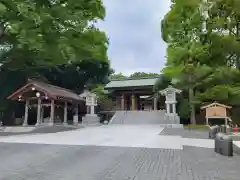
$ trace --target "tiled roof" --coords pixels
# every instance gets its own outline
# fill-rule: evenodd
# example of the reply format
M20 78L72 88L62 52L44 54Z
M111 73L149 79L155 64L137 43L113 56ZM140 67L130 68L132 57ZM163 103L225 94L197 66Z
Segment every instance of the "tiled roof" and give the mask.
M41 91L45 93L50 97L54 99L63 98L71 100L75 100L80 101L83 99L75 93L67 89L52 85L44 82L33 80L29 80L28 84L27 84L19 89L7 98L10 99L14 99L19 96L22 92L24 92L30 88L34 87L39 91Z
M130 79L117 80L113 80L108 83L105 87L105 89L124 88L122 87L137 87L150 86L154 86L157 81L160 77L159 76L157 77L152 77L137 79L132 79L128 78Z
M38 82L34 81L36 82L33 81L33 83L35 86L39 86L41 87L50 93L56 96L57 97L62 97L71 99L76 100L81 100L82 98L77 94L67 89L56 86L42 82Z

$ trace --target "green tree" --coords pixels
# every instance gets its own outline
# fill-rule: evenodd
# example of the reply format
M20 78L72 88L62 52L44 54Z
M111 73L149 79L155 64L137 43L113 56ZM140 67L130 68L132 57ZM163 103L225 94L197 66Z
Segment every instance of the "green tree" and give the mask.
M105 9L101 0L91 1L78 1L68 0L54 1L38 0L34 1L18 0L2 0L0 3L0 61L3 65L0 72L1 73L0 82L1 87L0 94L0 108L6 110L11 114L13 110L12 102L7 101L6 98L10 93L26 83L27 78L36 77L47 81L55 85L70 89L78 93L81 92L85 84L104 83L108 81L108 76L111 72L109 69L109 61L107 56L108 40L104 32L95 27L94 23L99 20L103 20L105 15Z
M172 78L179 78L179 73L183 74L181 81L183 78L188 85L189 97L189 102L191 109L191 121L194 125L196 123L195 116L194 96L194 92L195 68L199 62L201 62L202 57L206 57L206 54L204 50L206 47L202 44L201 39L202 33L202 15L198 5L200 5L198 0L188 1L176 0L173 4L169 13L167 14L162 22L163 39L169 44L168 49L168 57L167 66L165 69L165 73L168 74L167 72L172 72Z
M189 1L177 0L173 0L172 3L171 9L162 21L162 37L168 44L166 68L164 70L165 75L176 78L180 81L177 85L183 89L188 88L189 94L189 99L191 110L191 118L193 123L195 122L194 117L193 105L196 104L200 105L201 102L211 102L217 100L224 103L235 105L239 104L239 81L237 77L239 73L239 40L239 13L237 9L239 8L239 1L235 0L208 0L207 2L198 0Z
M38 0L34 1L18 0L2 0L0 4L0 29L2 29L3 34L0 40L0 45L7 50L2 57L1 60L7 67L15 70L42 66L54 66L58 64L63 64L90 59L108 60L106 52L108 42L105 34L96 28L93 24L93 22L99 19L103 19L105 15L105 11L101 0L93 1L75 1L71 0L55 1L44 1Z
M136 72L132 74L128 77L132 78L136 78L149 77L158 76L160 75L156 73L152 73L140 72Z
M110 79L124 79L128 77L122 74L124 73L119 72L121 73L113 73L110 77Z

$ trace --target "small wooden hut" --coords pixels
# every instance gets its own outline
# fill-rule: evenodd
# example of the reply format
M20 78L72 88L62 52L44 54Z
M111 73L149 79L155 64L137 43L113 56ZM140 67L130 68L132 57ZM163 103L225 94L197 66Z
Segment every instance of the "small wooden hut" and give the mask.
M229 124L228 123L228 121L232 121L230 117L228 116L229 112L229 110L233 107L229 106L215 102L208 105L204 106L201 107L202 110L206 109L204 110L206 110L205 114L206 122L207 126L209 123L209 119L224 119L225 121L225 125Z

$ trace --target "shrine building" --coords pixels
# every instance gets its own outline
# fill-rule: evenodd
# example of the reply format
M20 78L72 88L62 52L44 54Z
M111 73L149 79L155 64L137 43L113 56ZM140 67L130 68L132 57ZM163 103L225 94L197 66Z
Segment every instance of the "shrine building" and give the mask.
M27 84L14 92L8 97L9 100L13 100L18 101L21 103L25 103L25 111L24 116L21 123L25 126L32 125L38 125L45 124L49 125L58 124L69 124L68 119L69 111L73 112L73 115L71 124L79 124L79 119L78 115L82 113L78 110L82 110L85 105L85 101L78 95L70 90L48 84L44 82L29 79ZM29 117L29 112L34 111L36 116L32 121Z
M154 86L159 78L161 77L159 76L154 76L156 77L136 78L128 78L120 80L112 80L105 86L105 90L111 95L114 106L113 109L116 110L156 110L160 109L161 105L161 104L158 100L158 96L154 91Z

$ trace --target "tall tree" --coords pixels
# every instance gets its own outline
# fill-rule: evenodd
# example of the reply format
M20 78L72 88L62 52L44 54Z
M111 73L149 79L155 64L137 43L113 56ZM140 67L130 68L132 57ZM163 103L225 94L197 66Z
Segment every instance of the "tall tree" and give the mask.
M167 66L164 71L169 71L174 72L172 78L179 78L179 72L180 73L185 75L180 78L184 77L184 81L186 81L188 85L189 97L189 102L191 109L191 121L194 125L196 122L195 118L194 95L194 83L195 75L194 71L197 64L201 63L202 57L206 57L206 52L203 50L207 48L201 42L203 33L202 28L202 16L201 12L199 8L200 4L200 0L187 1L177 0L173 2L173 6L172 4L171 9L162 22L162 36L165 41L169 44L168 49L168 57Z
M162 22L162 34L163 38L168 44L168 57L166 67L164 70L165 74L179 78L179 85L183 88L188 86L189 92L189 98L192 111L192 122L194 122L193 113L193 105L192 101L205 102L218 100L227 104L237 104L236 99L239 99L239 81L237 77L239 73L239 67L238 63L239 57L239 13L237 9L239 8L239 0L207 0L203 1L199 0L188 1L178 0L172 0L171 10L166 15ZM235 99L235 102L231 101Z
M70 61L72 62L85 60L88 59L107 60L107 56L106 52L107 48L107 39L104 33L98 30L93 24L93 22L99 19L103 19L105 15L105 11L101 0L93 1L75 1L71 0L51 1L46 1L38 0L34 1L18 0L2 0L0 4L0 27L2 34L0 41L0 45L8 50L4 54L1 59L5 66L12 69L23 69L31 67L46 66L54 66L57 64L66 64Z

